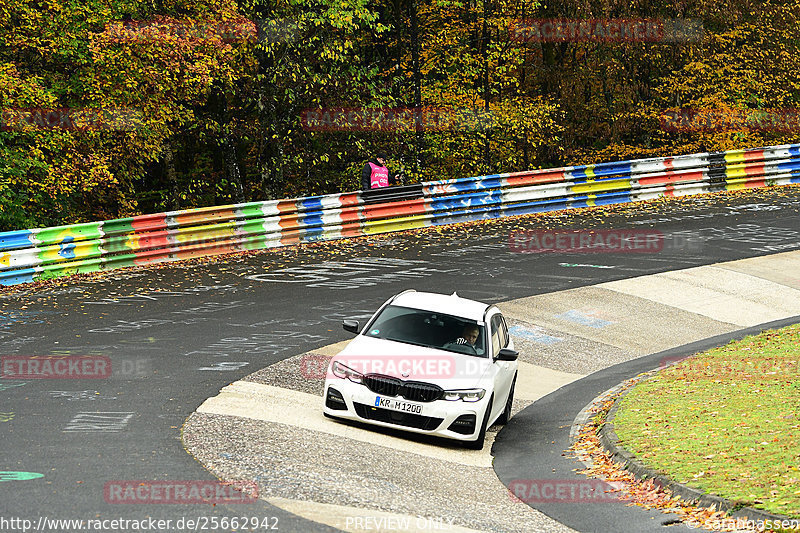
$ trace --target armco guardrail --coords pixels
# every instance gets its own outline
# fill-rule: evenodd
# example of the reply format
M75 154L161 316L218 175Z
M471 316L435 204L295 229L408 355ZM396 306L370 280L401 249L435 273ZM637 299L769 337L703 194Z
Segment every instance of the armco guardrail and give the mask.
M259 202L154 214L107 221L0 233L0 285L11 285L59 276L247 250L253 250L304 242L361 236L457 222L587 206L620 203L743 188L800 183L800 143L762 148L606 163L429 182L409 188L404 200L377 202L372 192L358 192Z

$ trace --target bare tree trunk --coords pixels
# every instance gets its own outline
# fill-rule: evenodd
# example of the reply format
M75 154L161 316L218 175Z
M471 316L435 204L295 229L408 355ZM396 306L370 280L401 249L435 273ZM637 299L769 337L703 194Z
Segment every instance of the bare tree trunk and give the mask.
M283 147L278 144L269 150L268 157L265 157L259 168L262 183L262 187L268 199L274 199L279 197L278 185L284 183L283 160Z
M267 81L276 69L275 59L267 53L259 53L257 57L258 63L258 74L262 81L258 86L257 111L257 116L260 126L260 143L257 160L257 171L260 177L261 188L266 199L273 199L278 197L283 185L283 151L280 141L273 140L273 135L277 120L277 112L275 99L268 89ZM268 17L266 13L261 16L264 21Z
M420 61L420 40L416 0L410 0L411 41L412 66L414 85L415 134L414 164L415 174L419 176L420 168L425 166L422 160L424 150L424 134L421 121L422 119L422 112L421 89L422 81Z
M232 187L232 195L235 203L241 203L245 202L243 186L239 164L236 155L236 149L235 142L230 133L228 125L224 124L223 154L226 171L226 176Z
M483 9L483 20L481 34L481 56L483 64L483 81L482 79L484 102L484 112L488 117L489 109L489 100L490 96L489 89L489 66L488 55L489 37L488 19L491 15L491 6L488 4L490 0L484 0ZM490 140L488 131L483 135L484 144L483 163L485 167L485 171L491 173Z
M524 129L522 138L523 148L523 170L529 170L530 168L529 150L528 141L528 133L527 128Z

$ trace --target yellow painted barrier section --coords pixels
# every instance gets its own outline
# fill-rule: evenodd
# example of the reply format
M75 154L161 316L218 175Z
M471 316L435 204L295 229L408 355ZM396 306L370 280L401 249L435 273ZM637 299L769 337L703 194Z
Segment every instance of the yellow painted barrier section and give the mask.
M746 161L745 158L744 151L733 151L735 152L728 153L723 157L727 163L743 163Z
M766 186L771 184L767 182L770 178L760 177L754 177L748 177L737 179L726 179L726 190L733 191Z
M189 243L199 241L208 242L206 241L223 240L236 236L236 227L235 222L227 222L227 223L181 228L176 228L169 231L177 243Z
M418 215L410 217L404 217L387 220L364 221L363 233L369 235L388 232L422 228L430 225L428 221L431 215Z
M730 168L726 169L726 178L729 179L743 178L748 176L748 173L746 171L746 167L740 166L741 167ZM763 175L763 168L762 173Z
M622 179L618 180L596 181L595 182L574 184L570 188L573 193L583 194L603 192L619 190L627 190L631 189L630 179Z

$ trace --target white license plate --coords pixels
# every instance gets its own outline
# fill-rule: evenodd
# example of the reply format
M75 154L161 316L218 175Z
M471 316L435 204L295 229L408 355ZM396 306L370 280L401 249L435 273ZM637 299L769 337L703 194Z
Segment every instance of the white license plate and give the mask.
M406 401L388 398L384 398L377 396L374 403L375 408L376 407L415 414L422 414L422 405Z

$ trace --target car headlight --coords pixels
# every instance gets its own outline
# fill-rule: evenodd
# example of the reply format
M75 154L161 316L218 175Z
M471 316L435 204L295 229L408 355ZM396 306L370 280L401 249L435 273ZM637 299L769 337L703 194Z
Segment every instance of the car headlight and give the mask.
M344 379L348 379L355 383L361 384L364 376L360 373L352 369L337 361L332 362L332 371L334 375L340 378Z
M482 399L486 393L485 389L474 389L449 390L445 391L444 390L443 399L449 401L456 401L461 400L467 402L476 402Z

